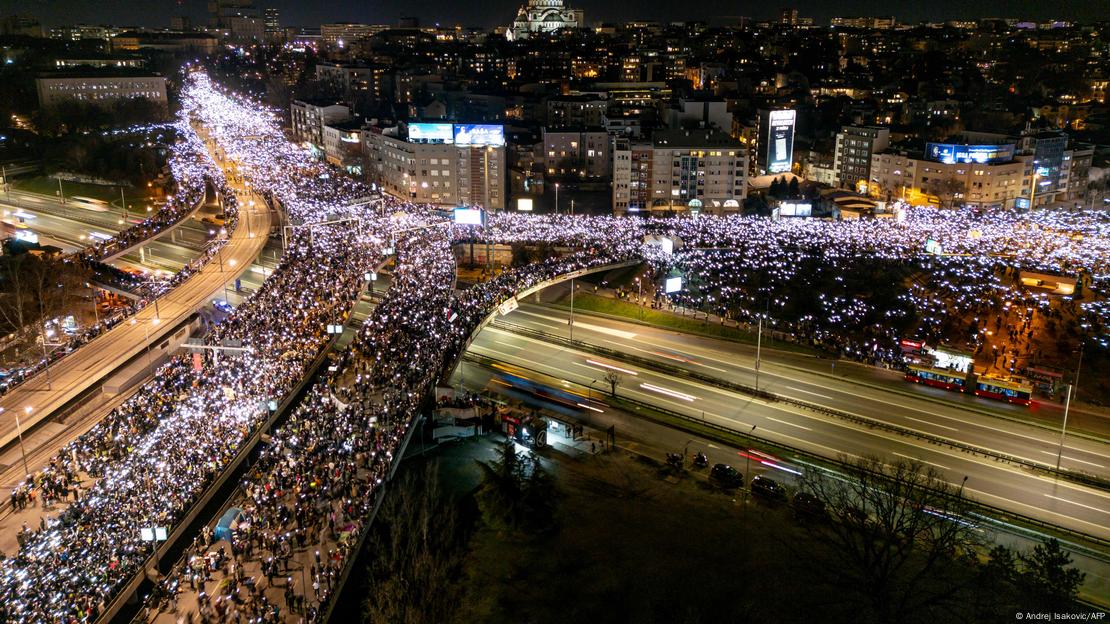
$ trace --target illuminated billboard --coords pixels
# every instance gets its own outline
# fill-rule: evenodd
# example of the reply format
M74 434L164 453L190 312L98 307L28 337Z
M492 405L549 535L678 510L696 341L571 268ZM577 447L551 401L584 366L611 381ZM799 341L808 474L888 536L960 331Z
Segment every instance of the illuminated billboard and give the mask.
M784 202L779 207L779 215L782 217L812 217L812 204L807 202L806 203L796 202Z
M665 280L664 287L665 293L668 294L682 290L683 284L682 277L670 277Z
M792 171L792 154L796 116L796 110L775 110L769 112L767 144L767 172L772 174Z
M939 143L928 142L926 146L927 159L948 164L959 163L1001 163L1013 160L1016 146L1012 144L992 145L970 145Z
M500 125L471 124L455 124L453 138L455 145L466 146L505 146L504 127Z
M408 138L409 142L418 143L452 143L454 139L453 129L453 125L449 123L410 123L408 127L409 136Z
M533 200L530 198L517 198L517 207L518 211L529 212L533 211Z
M456 208L453 212L454 222L459 225L482 225L483 221L481 209L474 209Z

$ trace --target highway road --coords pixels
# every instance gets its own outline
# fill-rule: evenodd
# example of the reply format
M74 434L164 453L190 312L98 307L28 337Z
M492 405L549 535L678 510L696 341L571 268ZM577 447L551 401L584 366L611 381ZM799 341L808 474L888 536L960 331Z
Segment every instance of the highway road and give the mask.
M145 349L148 344L155 343L223 289L225 284L253 262L267 241L271 215L263 201L256 201L254 207L243 207L244 213L250 215L254 236L250 236L246 227L236 227L222 253L222 264L214 259L198 273L158 300L158 307L148 306L129 322L119 325L50 367L49 382L45 373L41 373L24 383L0 400L0 449L17 439L16 411L20 414L22 428L30 428L76 397Z
M1060 439L1059 432L994 417L966 409L962 404L936 400L953 394L904 382L904 389L933 391L920 397L890 392L844 379L782 366L777 361L778 353L763 351L759 387L773 393L1018 457L1051 467L1055 465ZM730 342L664 330L648 326L579 314L575 326L575 339L739 384L755 385L754 348ZM1110 445L1086 438L1072 436L1066 440L1061 459L1061 467L1110 478ZM511 324L568 338L568 313L558 308L525 304L502 320ZM1004 406L1012 409L1012 417L1019 417L1030 408L1018 406Z
M610 426L614 426L617 445L624 449L662 462L666 452L687 452L688 461L698 450L706 454L710 465L717 463L729 464L745 474L746 482L754 475L764 475L792 487L799 485L796 476L789 471L798 467L786 462L769 466L749 461L739 453L744 447L735 448L614 409L606 408L604 413L588 412L587 433L596 438ZM1110 595L1110 564L1106 559L1088 554L1082 550L1072 550L1073 564L1087 574L1080 595L1100 603L1105 603ZM492 376L490 369L465 361L456 370L451 379L451 386L462 385L472 390L490 388L501 394L520 399L528 398L525 393L517 393L497 383L490 383ZM979 534L989 544L1003 544L1020 551L1028 551L1041 541L1036 535L1002 526L982 525ZM690 474L696 478L706 478L707 469L698 469L687 464ZM757 509L762 506L757 502L753 503Z
M740 430L756 428L757 435L827 457L878 455L889 461L899 458L919 459L940 470L946 478L957 485L967 475L967 492L982 502L1110 540L1110 493L1034 474L1014 466L975 457L911 437L859 426L850 422L778 404L768 404L739 393L654 372L490 327L478 336L471 348L474 353L535 370L586 387L593 383L595 397L608 390L604 377L612 365L626 370L617 394ZM1046 431L906 397L824 378L810 379L795 370L777 370L765 361L760 375L762 388L925 431L1031 457L1051 449L1051 463L1055 463L1055 450ZM745 384L753 382L750 359L717 346L718 342L605 319L578 316L574 337L648 356L663 349L662 361L697 367ZM559 310L526 304L506 317L507 321L552 332L565 331L566 319ZM1110 462L1105 446L1078 440L1065 448L1066 461L1082 460L1107 466Z
M46 197L42 202L31 204L23 200L18 207L0 200L0 217L6 222L17 226L25 226L39 236L41 243L54 245L69 253L75 252L94 242L95 238L113 236L123 229L141 221L134 213L125 220L119 212L99 212L71 203L64 206ZM175 272L198 256L206 244L216 236L210 232L211 227L195 218L186 218L180 225L110 262L121 268L156 270Z

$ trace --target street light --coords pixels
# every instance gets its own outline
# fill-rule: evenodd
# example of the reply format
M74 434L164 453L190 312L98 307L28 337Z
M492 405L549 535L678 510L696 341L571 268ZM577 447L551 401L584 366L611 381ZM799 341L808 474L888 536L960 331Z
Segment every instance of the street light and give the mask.
M643 317L642 287L642 283L640 277L636 277L635 280L638 286L638 297L637 301L639 305L639 317L641 321Z
M757 426L758 425L753 425L750 430L748 434L749 440L749 449L745 453L746 459L746 463L745 474L748 480L748 489L750 492L751 476L750 469L751 455L750 451L751 439Z
M557 181L554 186L555 186L555 214L558 214L558 200L559 184Z
M25 471L25 476L30 476L23 440L21 422L17 411L14 412L17 426L17 430L23 463ZM26 406L24 409L25 413L29 416L34 409L30 406ZM5 408L0 407L0 412L1 414Z

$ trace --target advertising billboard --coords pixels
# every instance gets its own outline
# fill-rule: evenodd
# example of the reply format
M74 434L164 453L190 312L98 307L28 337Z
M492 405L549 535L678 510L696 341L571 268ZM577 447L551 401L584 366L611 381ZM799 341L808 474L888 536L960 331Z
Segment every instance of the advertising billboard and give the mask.
M792 171L792 154L796 116L796 110L776 110L769 113L767 145L767 171L772 174Z
M666 294L677 292L681 290L683 286L683 282L682 277L670 277L665 280L664 289Z
M482 216L482 210L476 209L456 208L453 212L454 220L455 224L462 225L482 225L483 221Z
M418 143L452 143L454 139L453 129L453 125L449 123L410 123L408 127L409 137L409 142Z
M529 198L517 198L517 207L518 211L529 212L533 211L533 199Z
M1008 162L1014 159L1015 148L1014 144L990 145L970 145L939 143L928 142L926 148L927 157L931 160L948 164L959 163L991 163Z
M812 217L812 204L807 202L806 203L794 202L784 202L779 207L779 215L782 217Z
M455 145L466 146L505 146L504 126L500 125L476 124L455 124L453 138Z

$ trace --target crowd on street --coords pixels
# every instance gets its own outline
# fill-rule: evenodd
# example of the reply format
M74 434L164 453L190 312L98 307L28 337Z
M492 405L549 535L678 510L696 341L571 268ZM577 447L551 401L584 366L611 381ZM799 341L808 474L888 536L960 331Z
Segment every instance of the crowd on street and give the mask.
M143 539L143 528L166 527L172 534L201 497L239 459L274 411L327 354L334 325L343 325L372 271L392 260L390 287L350 344L315 375L300 401L284 414L245 473L231 502L241 512L226 536L207 528L160 580L148 601L148 615L207 622L315 622L335 593L393 467L436 382L448 374L480 323L518 292L569 273L647 259L657 276L683 271L703 273L699 296L729 297L740 312L769 314L772 307L727 282L734 269L762 268L786 277L803 259L816 255L831 265L912 258L930 267L952 292L996 287L997 264L1082 272L1100 289L1110 280L1110 221L1094 215L999 217L916 209L903 219L852 223L731 218L660 220L491 214L485 226L456 225L427 207L400 201L336 172L284 137L276 117L249 99L222 91L202 72L189 72L182 94L182 132L192 149L217 155L205 168L209 180L223 180L222 167L283 211L292 227L285 255L273 274L205 338L213 350L171 358L126 402L69 445L11 496L22 505L32 498L76 496L76 501L21 533L19 550L0 563L0 622L93 622L132 578L148 573L154 544ZM468 241L559 246L562 254L506 271L461 291L455 290L455 244ZM825 314L869 314L865 300L828 300ZM672 294L676 301L697 305L688 289ZM304 581L293 579L294 560L299 560ZM925 251L940 246L960 260Z

